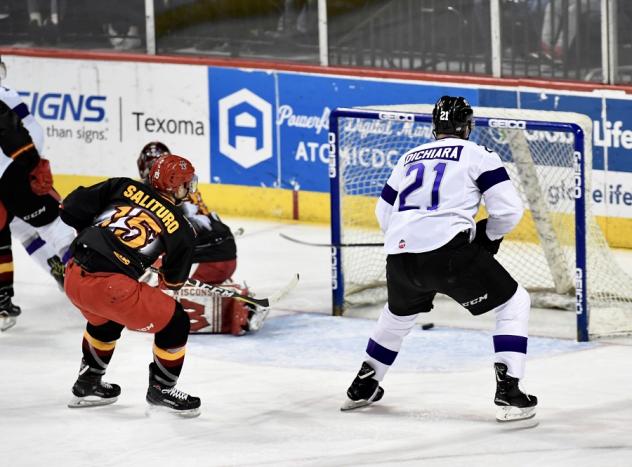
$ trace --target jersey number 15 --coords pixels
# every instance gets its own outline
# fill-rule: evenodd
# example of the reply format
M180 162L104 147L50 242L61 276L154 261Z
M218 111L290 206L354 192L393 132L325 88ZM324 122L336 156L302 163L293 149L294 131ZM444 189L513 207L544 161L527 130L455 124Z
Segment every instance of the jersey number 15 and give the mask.
M409 166L406 172L406 176L410 175L415 170L415 179L401 191L400 196L399 211L404 211L414 209L420 209L420 206L406 204L406 198L415 191L422 187L424 179L425 165L421 162ZM437 210L439 203L439 189L445 170L447 164L444 162L440 162L434 166L434 170L436 173L432 187L431 198L431 204L425 208L428 210Z

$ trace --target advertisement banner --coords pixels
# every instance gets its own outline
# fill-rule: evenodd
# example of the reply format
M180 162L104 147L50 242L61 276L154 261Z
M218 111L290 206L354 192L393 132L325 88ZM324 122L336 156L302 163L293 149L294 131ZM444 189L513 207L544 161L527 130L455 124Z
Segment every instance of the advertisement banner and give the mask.
M276 75L265 71L246 71L228 68L209 68L208 90L211 124L210 144L211 152L212 182L216 183L271 187L278 187L282 154L277 144L277 129L274 123L277 107Z
M192 161L202 182L209 182L209 142L207 86L207 67L160 64L16 57L5 56L9 75L3 83L19 92L31 112L44 128L45 138L45 155L50 159L54 173L62 174L137 177L136 161L141 149L147 142L157 140L164 142L174 153L184 155Z

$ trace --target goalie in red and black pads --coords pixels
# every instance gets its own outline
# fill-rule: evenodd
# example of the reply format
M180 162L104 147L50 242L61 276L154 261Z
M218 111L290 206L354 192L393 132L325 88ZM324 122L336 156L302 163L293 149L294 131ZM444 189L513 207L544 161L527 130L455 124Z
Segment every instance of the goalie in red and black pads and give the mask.
M523 215L523 203L497 153L468 140L472 129L473 110L463 97L442 96L433 109L433 133L436 140L413 148L401 156L389 177L377 202L375 213L384 236L388 301L367 344L365 359L358 374L347 391L347 399L340 409L348 410L372 404L383 398L384 390L380 384L398 354L404 339L414 326L419 314L431 311L436 293L441 293L453 298L474 316L493 311L496 319L496 327L493 336L496 384L495 405L499 406L496 416L498 421L509 421L534 417L537 398L522 391L518 382L524 375L526 361L530 299L528 292L520 286L494 257L504 236L516 227ZM475 216L483 199L489 218L475 222Z
M190 278L212 285L221 285L237 289L240 293L248 295L249 291L246 286L234 283L232 277L237 265L237 250L234 236L229 226L222 221L216 212L210 210L197 190L181 203L180 207L185 216L193 225L197 234L193 257L193 265ZM185 288L176 296L184 305L191 318L191 333L229 333L235 335L242 335L260 328L267 314L267 310L261 310L232 298L217 297L213 294L199 295L200 290L189 290ZM160 157L171 152L163 142L154 141L146 144L142 149L137 160L138 171L141 179L147 181L152 165Z
M160 289L137 280L160 255L164 255L159 275L162 287L177 290L187 281L192 260L195 232L177 206L196 189L197 179L190 161L176 155L166 155L157 160L151 171L148 184L125 178L113 178L93 186L77 188L64 200L61 210L62 219L77 230L78 235L72 246L72 259L66 269L65 290L71 301L77 306L88 321L83 341L83 355L79 376L72 389L74 396L68 407L80 407L113 403L120 393L120 386L101 381L123 328L155 334L153 350L153 361L149 366L149 386L146 398L151 405L163 406L183 416L199 415L200 399L182 392L175 387L183 365L190 324L188 316L180 304Z

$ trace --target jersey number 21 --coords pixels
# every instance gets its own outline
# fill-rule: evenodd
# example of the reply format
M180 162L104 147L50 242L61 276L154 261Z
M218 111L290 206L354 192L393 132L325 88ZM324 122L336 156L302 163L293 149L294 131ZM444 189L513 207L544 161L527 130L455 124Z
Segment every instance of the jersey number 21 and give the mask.
M406 176L410 175L415 170L415 179L400 192L400 196L399 211L404 211L414 209L420 209L422 206L410 205L406 205L406 198L412 193L422 187L424 180L424 173L426 168L424 164L420 162L407 167ZM425 208L430 211L437 209L439 204L439 189L445 170L447 164L444 162L440 162L434 166L435 177L432 188L431 197L431 204Z

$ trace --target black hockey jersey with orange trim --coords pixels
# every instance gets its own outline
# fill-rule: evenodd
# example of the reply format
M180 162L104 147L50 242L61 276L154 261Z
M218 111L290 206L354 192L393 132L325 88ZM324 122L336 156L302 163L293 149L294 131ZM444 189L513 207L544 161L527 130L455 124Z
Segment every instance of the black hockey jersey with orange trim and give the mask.
M62 220L76 229L79 233L71 248L77 262L90 272L111 272L116 271L138 279L157 258L164 253L160 275L169 288L178 289L187 280L191 266L196 233L178 207L171 201L144 183L127 178L113 178L89 187L79 187L65 198L61 207Z

